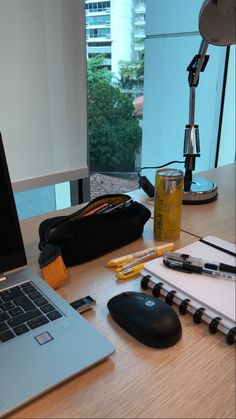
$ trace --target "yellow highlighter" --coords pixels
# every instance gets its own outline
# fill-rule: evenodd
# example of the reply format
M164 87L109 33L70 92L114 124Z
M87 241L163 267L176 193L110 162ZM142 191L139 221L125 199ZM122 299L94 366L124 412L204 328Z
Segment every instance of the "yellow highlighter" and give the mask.
M149 249L147 249L133 253L134 254L128 254L117 258L111 259L111 260L107 262L107 266L110 267L117 267L121 265L122 264L126 263L135 259L143 256L149 253L153 248Z
M134 260L138 260L140 258L148 256L154 252L156 252L156 257L157 257L161 256L164 252L165 251L169 250L170 251L174 250L174 243L168 243L166 244L165 244L150 248L130 254L125 255L117 258L111 259L111 260L107 262L107 266L110 267L117 267L122 266L122 270L123 268L122 264L123 265L129 262Z
M120 279L129 279L138 275L143 268L144 268L144 264L149 260L154 259L163 255L164 252L175 247L173 243L169 243L169 244L159 246L155 248L155 251L151 250L153 251L147 255L141 257L130 262L123 266L124 269L120 271L120 268L116 269L117 272L116 277Z
M123 270L140 264L144 262L146 262L155 258L162 256L165 251L170 251L174 249L174 244L172 243L171 243L163 245L155 247L157 248L148 249L149 251L148 253L143 256L139 257L141 258L134 259L117 267L116 270L118 272L123 271Z
M128 268L122 271L117 273L116 276L119 279L129 279L138 275L143 268L144 267L144 263L137 265L133 267Z

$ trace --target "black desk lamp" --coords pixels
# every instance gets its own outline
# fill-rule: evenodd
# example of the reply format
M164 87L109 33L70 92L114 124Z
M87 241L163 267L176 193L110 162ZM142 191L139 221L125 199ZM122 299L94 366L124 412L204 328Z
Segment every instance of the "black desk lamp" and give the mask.
M196 157L200 157L200 146L198 125L195 125L195 91L199 81L200 72L204 71L208 61L209 57L206 53L209 44L220 46L224 46L231 45L236 43L235 37L236 11L236 0L205 0L200 11L199 18L199 30L203 39L200 46L199 52L194 57L187 69L189 73L188 80L190 88L189 122L185 129L184 147L183 154L185 158L185 169L184 184L183 203L188 204L200 204L212 201L217 198L217 185L212 181L204 178L192 177L192 171L195 170L195 163Z

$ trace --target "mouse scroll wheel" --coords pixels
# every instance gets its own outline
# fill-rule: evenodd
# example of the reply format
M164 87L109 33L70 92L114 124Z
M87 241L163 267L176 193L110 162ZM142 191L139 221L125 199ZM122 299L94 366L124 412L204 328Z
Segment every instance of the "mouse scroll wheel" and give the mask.
M148 298L147 297L147 296L140 293L132 292L125 292L121 293L125 296L126 296L133 299L134 300L139 301L137 300L142 301Z
M155 304L156 303L152 300L146 300L145 305L149 307L153 307Z

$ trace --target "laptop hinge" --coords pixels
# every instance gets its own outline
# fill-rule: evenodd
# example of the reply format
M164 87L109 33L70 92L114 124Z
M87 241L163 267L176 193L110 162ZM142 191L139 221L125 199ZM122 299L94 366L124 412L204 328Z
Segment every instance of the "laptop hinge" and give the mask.
M0 277L0 282L2 282L6 280L7 280L7 276L6 276L3 274L1 274Z

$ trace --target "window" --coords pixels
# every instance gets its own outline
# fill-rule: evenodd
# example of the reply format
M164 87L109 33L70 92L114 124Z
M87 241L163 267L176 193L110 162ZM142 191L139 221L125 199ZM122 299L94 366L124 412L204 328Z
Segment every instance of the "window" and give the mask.
M111 28L99 28L95 29L88 29L86 30L86 34L87 38L97 38L110 37L111 32L110 29Z
M146 19L146 31L145 50L144 93L145 109L143 121L142 156L142 166L157 166L172 160L183 160L183 147L185 126L188 122L189 108L189 91L187 67L194 56L199 50L201 38L198 32L198 15L202 4L201 0L191 2L187 0L175 1L147 0ZM219 123L226 52L226 48L209 45L208 51L210 58L205 70L200 74L199 83L196 89L195 123L199 125L201 157L196 159L196 172L214 168L216 154ZM154 171L144 173L154 182ZM232 109L232 104L225 105ZM231 162L235 157L231 155ZM179 168L184 169L183 164Z
M235 161L235 149L236 145L235 136L236 131L235 118L236 113L235 106L236 102L235 97L236 88L235 84L236 76L235 72L236 72L235 66L236 58L236 46L234 45L229 47L229 55L227 76L225 92L221 131L219 149L219 153L217 161L218 166L229 164Z
M185 126L188 122L189 106L189 91L187 66L199 49L201 40L198 31L198 16L203 0L192 2L188 0L175 1L171 0L111 0L110 5L111 49L109 53L101 48L107 44L96 42L87 41L87 51L89 59L95 59L96 55L103 54L104 60L111 56L112 83L133 102L133 116L138 119L142 137L138 146L133 152L133 158L125 165L120 164L118 156L116 165L111 166L112 156L108 157L107 161L99 166L98 155L108 156L109 141L113 142L107 132L103 132L102 141L98 140L99 125L95 134L90 143L92 178L97 172L103 175L114 175L121 178L130 175L135 177L138 166L154 166L163 164L171 160L184 160L183 153L183 147ZM200 76L199 85L196 90L196 124L199 124L200 135L201 157L196 160L196 171L206 170L214 167L217 148L217 141L222 93L222 86L224 71L226 49L209 46L210 59L205 71ZM234 115L235 89L227 89L225 100L232 103L225 103L225 110L221 138L230 138L224 132L230 133L231 143L235 144ZM233 76L233 51L231 57L231 86L235 77L235 66ZM234 161L235 145L231 147L232 153L228 152L228 161ZM91 110L89 127L91 128L96 117L95 111ZM120 127L117 121L113 121L113 131L120 132ZM107 134L107 147L101 146L101 152L96 147L102 144ZM153 181L155 170L144 173ZM108 113L104 110L106 117L102 124L107 126L109 121ZM223 144L220 148L220 154L227 151ZM125 147L120 139L119 150ZM93 148L97 150L93 160ZM184 170L183 164L178 166ZM104 61L103 68L108 64Z
M90 40L91 41L87 42L87 47L109 47L111 46L111 42L109 41L97 42Z
M103 53L104 58L111 59L111 53ZM97 57L97 53L89 53L88 56L90 58L92 58Z
M199 49L200 41L197 23L202 0L191 2L187 0L118 0L103 1L84 0L84 8L86 23L86 43L88 66L89 104L88 126L90 145L91 197L104 193L125 192L138 188L137 168L143 165L158 165L174 159L183 160L184 127L188 123L189 93L187 66ZM201 74L196 93L196 122L199 126L200 134L201 156L197 161L197 171L214 167L217 148L217 141L222 94L222 86L225 64L226 49L209 46L210 59L205 71ZM72 204L69 183L65 183L15 194L20 219ZM235 47L230 47L228 70L221 132L218 165L234 162L235 154ZM98 78L103 83L93 89L90 77ZM153 182L155 170L145 173ZM104 79L108 85L106 90L103 84Z
M136 48L137 31L141 32L139 37L145 38L145 1L142 2L142 11L135 12L136 0L111 0L109 14L109 28L93 27L88 25L102 24L104 17L100 11L98 2L89 0L86 4L88 75L88 108L90 152L90 164L91 174L90 178L91 192L91 198L102 193L123 192L138 188L137 167L140 163L142 130L142 108L144 43L139 43L139 49ZM93 42L91 38L95 39L102 36L110 37L111 42ZM136 106L135 99L139 101Z
M86 25L97 25L110 24L110 15L99 15L97 16L88 16L86 20Z
M24 219L32 216L49 212L55 210L65 208L71 206L70 191L70 186L69 181L61 184L53 185L41 188L30 190L23 192L18 192L14 194L18 215L19 219Z
M90 1L92 2L86 2L86 11L90 13L95 13L100 12L109 11L110 7L110 1L99 1L101 2L94 1L96 2Z

